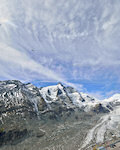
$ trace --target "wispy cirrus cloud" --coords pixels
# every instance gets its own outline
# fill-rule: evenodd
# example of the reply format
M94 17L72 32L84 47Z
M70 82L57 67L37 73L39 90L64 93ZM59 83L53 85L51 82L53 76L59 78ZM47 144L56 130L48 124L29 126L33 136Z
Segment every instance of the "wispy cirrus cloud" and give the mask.
M24 81L28 81L38 79L44 78L58 82L61 82L67 85L71 86L76 87L75 84L70 83L66 81L63 77L60 76L52 70L51 70L46 67L45 67L33 60L24 53L10 47L5 45L6 44L0 43L0 50L1 48L0 55L0 60L1 64L0 66L1 74L0 76L5 78L18 79L18 78Z
M54 0L24 0L21 2L13 0L11 2L8 0L0 0L1 4L0 9L0 42L5 45L6 45L8 50L3 53L2 50L2 44L0 51L1 56L8 54L9 58L6 57L0 58L0 64L2 64L2 68L6 67L5 71L1 71L1 76L6 77L15 75L15 77L19 79L23 78L27 80L27 75L32 79L44 79L55 80L59 80L68 83L67 81L71 78L78 81L85 80L91 82L103 82L107 85L107 81L111 82L115 81L115 83L120 80L119 73L120 75L120 49L119 51L120 43L119 39L120 35L120 20L119 16L120 4L119 0L111 1L113 0L88 0L66 0L68 1L62 0L59 3ZM6 66L9 60L13 62L10 67ZM16 61L11 59L16 58L15 54L19 55ZM14 51L14 55L12 55L10 49L11 47ZM12 64L17 64L14 68ZM24 71L24 77L21 75ZM9 74L8 70L11 70ZM11 72L16 72L17 74L13 73Z

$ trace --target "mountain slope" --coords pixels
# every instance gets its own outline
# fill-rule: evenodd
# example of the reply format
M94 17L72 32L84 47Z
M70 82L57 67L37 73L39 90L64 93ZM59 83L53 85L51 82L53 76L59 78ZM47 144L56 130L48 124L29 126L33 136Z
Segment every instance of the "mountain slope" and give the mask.
M11 144L16 143L13 147L18 149L23 145L27 148L32 150L34 145L36 150L40 147L40 149L44 150L45 148L54 149L52 148L60 149L57 147L62 147L66 150L73 150L83 149L93 143L98 142L102 142L113 137L113 135L118 137L119 135L120 123L119 125L120 117L120 111L119 100L120 102L119 94L107 99L101 101L94 98L84 93L80 93L72 87L66 87L59 82L57 85L39 88L36 87L30 83L24 84L19 81L13 80L9 80L7 81L0 81L0 132L1 136L0 141L0 145L2 149L6 148L9 149ZM17 137L14 139L9 139L8 136ZM32 145L27 145L31 141ZM4 145L8 143L8 147ZM33 139L36 141L33 143ZM40 145L35 143L41 143ZM4 128L4 131L1 129Z
M95 143L103 143L104 141L108 141L114 138L114 137L119 138L120 136L120 94L116 94L111 97L102 101L103 105L108 106L109 106L110 110L111 110L110 113L108 113L100 118L97 123L88 133L83 144L82 148L85 148L87 145Z

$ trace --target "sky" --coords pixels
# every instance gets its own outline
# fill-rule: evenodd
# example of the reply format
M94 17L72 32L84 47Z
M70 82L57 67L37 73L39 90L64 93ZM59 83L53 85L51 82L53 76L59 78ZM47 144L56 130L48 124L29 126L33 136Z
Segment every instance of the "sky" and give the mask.
M67 86L73 86L79 91L88 93L100 99L103 99L116 93L120 93L120 22L120 16L119 12L120 8L120 0L47 0L0 0L0 80L10 80L12 79L19 80L26 83L31 82L37 86L41 87L42 86L54 85L60 82Z

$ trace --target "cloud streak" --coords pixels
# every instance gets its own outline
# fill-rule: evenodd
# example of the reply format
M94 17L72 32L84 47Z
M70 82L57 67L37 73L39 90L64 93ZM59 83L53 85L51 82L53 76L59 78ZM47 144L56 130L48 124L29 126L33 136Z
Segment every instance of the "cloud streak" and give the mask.
M2 75L9 78L9 77L16 78L16 76L19 72L20 76L19 77L23 80L32 80L36 77L36 79L41 79L38 76L42 76L46 78L46 79L50 79L57 82L62 82L67 85L74 86L75 88L75 85L68 82L58 75L53 71L45 67L40 64L39 64L26 55L25 54L25 53L19 51L3 44L4 43L0 43L0 47L1 51L0 52L0 56L1 64L5 65L6 65L7 69L3 67L2 65L0 66L0 70L2 70ZM35 74L37 74L37 76L34 76L33 74L33 77L30 75L28 73ZM8 69L11 72L9 73L8 74ZM28 72L27 74L27 76L26 77L26 72ZM9 75L10 73L11 75L11 76ZM20 72L21 70L21 74Z
M113 0L88 0L61 0L60 2L56 2L56 0L24 0L20 2L15 0L10 1L8 0L0 0L1 4L0 9L0 49L0 63L2 67L1 75L1 76L5 77L9 76L13 76L14 73L16 78L21 78L27 81L27 75L30 79L44 79L55 80L63 82L69 84L67 81L71 78L78 80L88 80L92 82L96 81L103 82L111 81L115 78L114 80L119 81L120 79L119 75L120 71L120 49L119 51L120 43L120 20L119 16L120 4L119 0L111 1ZM6 66L9 62L12 66ZM8 70L12 70L9 74ZM25 73L23 78L22 73ZM4 52L1 50L4 48ZM13 59L17 57L17 60Z

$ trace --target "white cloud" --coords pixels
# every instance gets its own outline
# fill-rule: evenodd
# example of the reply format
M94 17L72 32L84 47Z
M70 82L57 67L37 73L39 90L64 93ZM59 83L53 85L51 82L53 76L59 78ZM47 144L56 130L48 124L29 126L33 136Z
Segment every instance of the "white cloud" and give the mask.
M6 71L6 74L7 75L9 75L9 72L8 74L7 70L9 70L11 75L11 71L12 72L14 73L14 69L16 73L14 76L17 74L17 70L19 73L19 69L22 70L23 70L22 73L22 77L23 75L22 79L24 79L25 76L24 71L29 71L30 72L34 74L35 73L39 74L38 75L37 77L39 80L39 77L38 76L44 76L49 79L62 82L69 85L73 85L71 84L66 81L61 77L58 75L53 71L45 67L40 64L39 64L26 55L24 55L26 54L10 47L5 45L6 44L0 43L0 58L1 64L2 62L5 66L0 65L1 74L0 76L4 76ZM26 78L28 78L32 75L29 75L28 73ZM7 78L8 77L10 76L7 76Z
M5 66L10 62L9 70L12 70L9 74L6 68L2 70L2 76L7 75L17 77L26 79L28 75L30 79L37 78L44 78L44 76L47 78L51 78L51 80L58 80L63 82L69 84L66 80L70 78L92 80L98 80L110 78L110 75L119 77L120 69L119 67L120 63L120 49L119 51L120 43L120 22L119 15L120 5L120 1L104 0L103 1L99 0L96 1L92 0L66 0L68 1L62 0L60 2L56 2L56 0L24 0L20 2L15 0L10 1L8 0L0 0L1 5L0 8L0 42L2 43L0 51L0 62ZM24 77L22 77L22 73L24 73ZM3 51L2 49L6 49Z

